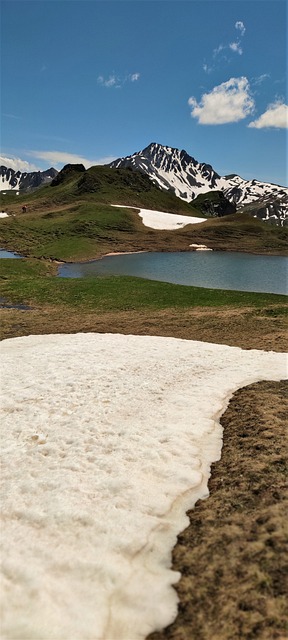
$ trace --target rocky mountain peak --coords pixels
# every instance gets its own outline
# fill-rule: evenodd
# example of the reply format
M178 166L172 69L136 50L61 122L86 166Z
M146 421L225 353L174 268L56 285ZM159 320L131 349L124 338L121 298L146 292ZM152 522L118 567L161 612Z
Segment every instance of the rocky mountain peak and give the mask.
M245 180L236 174L221 176L215 171L211 164L199 162L185 151L152 142L142 150L126 157L117 159L108 165L112 168L129 167L133 170L146 173L152 181L164 190L171 190L181 199L190 202L202 194L207 194L212 191L223 191L224 197L239 209L257 202L261 200L261 217L263 220L263 200L267 205L267 219L274 221L278 224L284 224L287 219L288 208L287 204L288 190L283 187L269 183L265 183L257 180ZM257 205L253 210L257 217ZM279 213L278 218L275 213L277 208ZM268 213L273 211L273 217Z

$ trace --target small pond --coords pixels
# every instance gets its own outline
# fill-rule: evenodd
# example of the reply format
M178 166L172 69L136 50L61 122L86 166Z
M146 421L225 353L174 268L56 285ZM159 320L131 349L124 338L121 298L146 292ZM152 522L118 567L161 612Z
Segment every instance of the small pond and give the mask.
M13 252L2 249L0 249L0 258L17 259L23 257Z

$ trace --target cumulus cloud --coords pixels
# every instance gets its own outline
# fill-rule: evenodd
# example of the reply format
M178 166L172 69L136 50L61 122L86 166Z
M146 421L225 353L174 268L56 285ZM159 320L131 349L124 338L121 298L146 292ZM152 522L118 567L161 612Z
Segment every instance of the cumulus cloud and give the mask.
M253 121L248 124L248 128L254 128L258 129L267 128L288 128L288 106L282 102L276 101L275 103L268 105L267 109L260 117Z
M240 31L241 36L244 36L246 29L243 22L241 21L237 21L235 24L235 28Z
M34 157L45 161L49 163L54 166L60 165L62 166L66 164L83 164L87 168L92 166L97 165L107 164L115 159L115 157L109 156L92 160L78 155L69 153L64 151L44 151L32 150L26 153Z
M237 122L245 118L254 111L254 101L250 93L250 88L249 83L246 77L231 78L227 81L213 88L211 92L203 94L199 103L193 96L189 98L188 103L191 108L191 117L198 119L199 124L214 125Z
M0 156L0 164L8 168L10 168L16 171L26 172L39 171L39 167L26 161L19 158L13 156L11 157Z
M101 75L98 76L97 80L98 84L102 85L103 87L110 88L122 88L123 85L128 82L132 82L133 83L138 81L140 77L140 72L135 72L122 77L112 74L107 78Z

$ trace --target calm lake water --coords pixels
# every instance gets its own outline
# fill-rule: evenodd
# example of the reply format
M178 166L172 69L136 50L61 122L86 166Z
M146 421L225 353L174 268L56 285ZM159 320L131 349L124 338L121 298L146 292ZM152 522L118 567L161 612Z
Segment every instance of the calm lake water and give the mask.
M0 258L8 258L12 259L21 258L21 256L13 252L4 250L5 249L0 249Z
M162 252L129 254L116 256L108 256L99 260L83 263L67 263L59 268L57 275L68 278L79 278L103 275L126 275L190 286L221 289L287 294L288 258L280 256L265 256L234 252L202 252L178 252L168 253Z

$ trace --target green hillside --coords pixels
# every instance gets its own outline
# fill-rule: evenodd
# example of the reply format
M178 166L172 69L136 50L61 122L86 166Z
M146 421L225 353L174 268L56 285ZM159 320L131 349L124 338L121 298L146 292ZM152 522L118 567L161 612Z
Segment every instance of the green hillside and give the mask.
M66 261L89 260L111 252L142 251L187 251L193 243L204 244L213 249L284 255L287 251L288 229L270 225L243 213L235 213L218 218L212 217L201 223L189 224L182 229L170 231L152 229L145 226L138 214L137 209L142 208L203 217L203 212L180 200L173 193L161 191L146 175L126 169L110 169L104 166L93 167L86 171L82 165L67 165L50 185L22 195L11 191L0 195L0 209L10 213L9 217L0 219L0 247L16 251L25 256L30 257ZM127 205L136 209L111 206L112 204ZM27 211L23 213L22 208L25 204Z
M163 191L149 179L149 177L139 172L134 172L130 169L111 169L106 166L94 166L87 170L81 165L66 165L50 185L38 189L33 192L23 194L20 192L18 197L15 193L6 192L6 195L0 194L0 209L4 210L8 209L11 213L19 213L23 205L28 206L30 211L40 211L57 206L84 202L127 205L163 211L185 215L201 216L201 213L190 204L186 203L178 198L171 192Z

